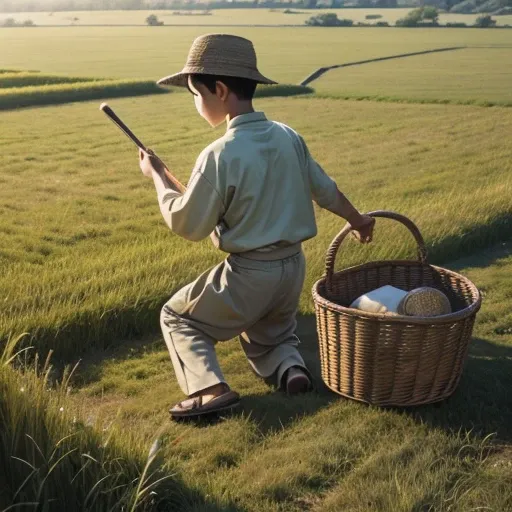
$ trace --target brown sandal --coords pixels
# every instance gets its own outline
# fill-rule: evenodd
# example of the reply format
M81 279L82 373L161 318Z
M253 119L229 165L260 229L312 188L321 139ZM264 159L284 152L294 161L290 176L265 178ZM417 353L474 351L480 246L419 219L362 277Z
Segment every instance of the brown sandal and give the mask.
M219 396L212 399L203 405L203 396L198 396L181 401L169 410L170 415L174 418L182 418L197 417L203 415L217 413L230 410L239 405L240 401L240 397L239 394L233 391L229 391Z

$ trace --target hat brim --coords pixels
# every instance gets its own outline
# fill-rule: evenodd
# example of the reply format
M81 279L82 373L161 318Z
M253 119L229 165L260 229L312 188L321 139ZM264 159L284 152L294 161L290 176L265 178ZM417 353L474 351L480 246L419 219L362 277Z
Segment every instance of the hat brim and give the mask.
M187 87L188 83L188 76L191 74L197 74L214 75L229 76L253 80L259 84L272 85L277 85L278 83L267 78L257 71L245 74L243 73L232 73L220 70L216 72L202 68L196 70L194 69L188 69L186 68L178 73L173 74L158 80L157 85L164 86Z

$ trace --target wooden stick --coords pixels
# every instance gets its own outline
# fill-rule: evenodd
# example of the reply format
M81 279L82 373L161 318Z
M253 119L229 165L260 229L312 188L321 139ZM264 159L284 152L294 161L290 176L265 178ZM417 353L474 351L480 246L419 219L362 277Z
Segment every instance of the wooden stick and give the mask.
M152 156L156 157L153 151L145 146L140 140L127 126L108 105L107 103L102 103L100 106L100 110L104 112L128 137L140 149ZM175 177L170 172L164 164L164 168L165 176L169 183L176 188L182 193L186 192L186 187Z

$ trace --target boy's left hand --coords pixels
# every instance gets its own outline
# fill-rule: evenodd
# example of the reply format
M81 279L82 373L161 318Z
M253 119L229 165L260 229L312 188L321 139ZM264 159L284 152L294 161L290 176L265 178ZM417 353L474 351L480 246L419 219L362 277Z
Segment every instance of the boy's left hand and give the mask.
M160 158L156 156L156 155L152 150L148 150L148 152L142 151L144 150L139 150L139 162L141 171L145 177L152 177L153 171L155 171L160 174L165 172L167 168Z

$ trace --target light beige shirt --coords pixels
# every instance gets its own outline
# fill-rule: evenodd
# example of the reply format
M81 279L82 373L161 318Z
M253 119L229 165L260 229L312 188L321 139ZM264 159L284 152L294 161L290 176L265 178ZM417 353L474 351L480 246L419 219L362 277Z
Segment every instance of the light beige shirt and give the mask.
M290 245L315 237L317 230L312 199L321 207L327 208L336 201L337 185L312 158L304 141L296 132L286 125L268 120L261 111L235 117L228 124L226 134L207 147L199 156L184 194L168 189L159 196L160 207L165 220L172 231L188 240L199 241L211 234L215 244L222 250L229 253L237 253L254 250L264 250L269 247Z

